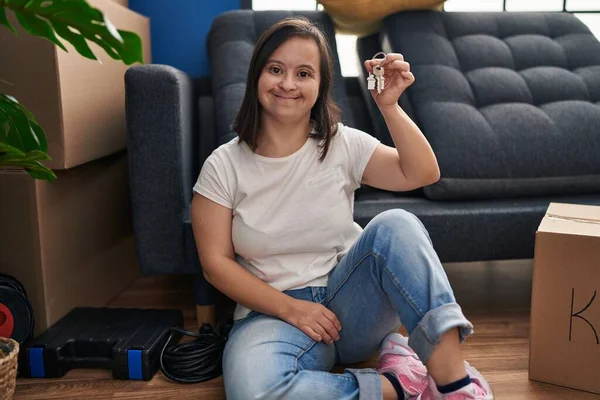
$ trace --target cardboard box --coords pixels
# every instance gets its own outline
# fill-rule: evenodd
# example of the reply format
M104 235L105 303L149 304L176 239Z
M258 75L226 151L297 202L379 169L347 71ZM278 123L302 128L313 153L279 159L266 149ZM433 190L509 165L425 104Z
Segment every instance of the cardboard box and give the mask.
M44 163L51 169L67 169L124 150L126 141L124 73L129 67L119 60L112 60L102 48L94 43L87 43L102 63L82 57L66 40L61 40L68 49L68 53L47 40L25 33L12 12L8 12L10 21L19 32L17 37L7 28L0 29L0 54L6 55L0 64L0 92L10 94L31 110L48 137L48 152L53 161ZM151 63L150 46L150 26L149 19L110 0L88 0L89 4L103 11L118 29L136 32L142 40L145 63Z
M590 206L553 203L549 207L539 227L536 236L531 312L529 375L530 379L593 392L600 394L600 206Z
M135 254L129 186L127 152L121 153L68 170L56 172L58 178L53 184L33 179L23 172L0 172L0 271L15 276L24 285L33 308L36 321L36 336L76 306L104 306L115 296L123 291L140 273Z

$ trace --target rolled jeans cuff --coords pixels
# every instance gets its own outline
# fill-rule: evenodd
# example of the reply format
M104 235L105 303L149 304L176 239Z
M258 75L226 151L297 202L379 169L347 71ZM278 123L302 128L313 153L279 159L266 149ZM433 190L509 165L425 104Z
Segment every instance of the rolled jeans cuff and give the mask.
M427 312L409 336L409 345L416 353L424 364L426 363L436 347L440 342L442 335L454 328L458 328L460 343L463 343L473 332L473 325L465 317L460 306L456 303L448 303Z
M380 377L376 370L372 369L346 369L346 371L354 376L357 380L359 387L359 400L380 400L383 396Z

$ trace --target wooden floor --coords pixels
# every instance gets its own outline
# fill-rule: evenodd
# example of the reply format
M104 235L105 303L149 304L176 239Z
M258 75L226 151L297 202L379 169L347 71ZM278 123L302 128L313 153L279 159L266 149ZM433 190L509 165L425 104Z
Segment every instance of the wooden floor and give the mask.
M528 380L528 346L530 294L532 267L530 260L506 262L459 264L450 264L445 266L456 295L466 314L475 325L475 334L464 344L464 357L486 377L492 386L497 399L600 399L597 395ZM164 378L160 372L149 382L113 380L109 372L89 370L73 370L62 378L53 380L19 379L14 399L202 399L209 400L224 399L224 393L221 378L203 384L185 385L172 383ZM177 308L184 310L187 329L195 328L194 311L190 280L179 277L163 278L144 278L134 283L129 289L112 301L111 306ZM378 360L374 357L362 366L375 367Z

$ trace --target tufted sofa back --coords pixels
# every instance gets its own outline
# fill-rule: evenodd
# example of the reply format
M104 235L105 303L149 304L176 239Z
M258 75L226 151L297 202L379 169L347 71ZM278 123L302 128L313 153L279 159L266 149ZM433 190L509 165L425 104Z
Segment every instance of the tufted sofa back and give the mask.
M385 51L401 52L410 63L417 80L406 93L414 117L432 145L439 161L442 177L438 183L425 189L425 195L434 199L486 198L560 194L600 193L600 44L585 25L573 15L565 13L480 13L408 12L394 15L385 20L382 35L382 45Z

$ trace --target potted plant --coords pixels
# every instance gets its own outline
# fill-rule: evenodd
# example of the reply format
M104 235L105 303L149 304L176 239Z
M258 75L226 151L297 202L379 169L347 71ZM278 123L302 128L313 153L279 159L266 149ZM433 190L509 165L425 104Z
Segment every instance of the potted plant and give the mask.
M48 40L67 51L61 39L69 41L80 55L90 59L97 60L87 41L95 42L112 58L130 65L136 62L143 63L141 38L132 32L117 29L101 11L91 6L84 0L0 0L0 25L18 34L8 19L6 11L10 10L14 13L19 23L28 33ZM33 114L16 99L8 94L0 93L0 169L24 169L33 178L53 182L56 178L54 172L41 163L50 160L47 151L47 139L43 127L38 125Z
M61 39L70 42L78 53L87 58L97 60L87 41L96 42L112 59L121 60L128 66L136 62L143 63L141 38L132 32L117 29L100 10L92 7L84 0L0 0L0 21L1 29L9 29L18 35L16 30L7 17L7 11L13 11L18 22L27 33L49 40L65 51L68 51ZM24 169L32 178L53 182L56 178L55 173L41 163L50 159L47 153L47 139L43 127L39 126L33 114L22 104L9 94L0 93L0 169ZM12 339L0 338L0 400L12 398L16 384L18 343ZM5 54L0 56L9 57Z

